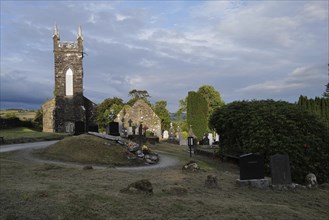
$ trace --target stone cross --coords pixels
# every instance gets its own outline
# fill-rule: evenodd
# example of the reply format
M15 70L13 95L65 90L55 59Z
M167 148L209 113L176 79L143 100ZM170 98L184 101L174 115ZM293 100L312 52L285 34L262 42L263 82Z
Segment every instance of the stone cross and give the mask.
M130 128L133 121L130 119L129 118L128 124L129 122L129 126Z

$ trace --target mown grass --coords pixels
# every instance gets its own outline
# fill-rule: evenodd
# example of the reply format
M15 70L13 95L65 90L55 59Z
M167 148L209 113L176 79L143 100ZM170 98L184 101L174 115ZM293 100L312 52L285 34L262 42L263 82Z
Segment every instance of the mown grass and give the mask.
M28 142L32 142L46 140L52 140L61 139L66 136L68 135L64 134L54 133L49 133L36 131L32 129L24 127L18 127L20 128L5 129L1 129L0 132L0 136L4 138L5 144L19 143Z
M329 213L329 188L320 188L309 190L303 189L283 191L269 189L257 189L245 187L238 187L234 182L239 176L239 168L234 164L226 163L201 156L194 155L190 158L186 147L179 146L166 143L161 143L151 146L153 150L177 157L181 161L178 165L159 170L123 171L112 168L101 170L86 170L56 165L42 164L30 162L20 156L23 152L12 152L0 154L0 219L71 219L128 220L157 219L161 220L174 219L196 219L200 220L207 219L306 219L328 219ZM119 193L121 189L140 179L149 179L153 186L153 195ZM187 173L182 171L181 167L191 159L195 160L200 165L202 170L196 173ZM178 186L186 188L188 192L186 195L179 195L167 194L162 190L169 186ZM213 189L206 188L203 183L208 175L217 175L219 188Z
M114 166L128 166L142 164L138 159L127 159L127 155L133 155L124 146L120 145L113 141L109 141L101 138L86 134L83 135L68 137L45 149L40 149L34 153L40 156L40 157L54 160L58 160L86 164L113 165Z

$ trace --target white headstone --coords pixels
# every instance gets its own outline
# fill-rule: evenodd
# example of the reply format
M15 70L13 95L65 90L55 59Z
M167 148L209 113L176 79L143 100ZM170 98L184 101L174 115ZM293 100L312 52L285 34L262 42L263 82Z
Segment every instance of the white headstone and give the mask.
M216 132L215 139L215 141L218 142L219 140L219 136Z
M169 134L167 130L166 129L163 133L163 139L168 139L169 138Z
M128 127L127 130L127 134L129 135L133 135L133 131L132 127Z
M214 141L213 136L213 135L214 134L210 133L208 134L209 144L211 147Z

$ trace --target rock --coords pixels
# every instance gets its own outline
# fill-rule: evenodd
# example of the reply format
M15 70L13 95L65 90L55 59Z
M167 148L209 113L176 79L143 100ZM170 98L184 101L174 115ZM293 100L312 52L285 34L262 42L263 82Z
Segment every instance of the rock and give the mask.
M155 164L157 162L150 159L145 159L146 163L151 164Z
M138 193L153 194L153 189L152 185L150 181L146 179L142 179L142 180L137 181L131 184L126 188L120 190L120 192L125 193Z
M196 172L200 170L199 166L198 165L195 161L191 161L189 162L185 165L183 166L182 170L185 171L192 172Z
M317 185L317 180L315 174L311 173L309 173L305 178L305 183L308 188L313 188L317 186L318 184Z
M153 161L158 162L159 161L159 157L156 155L150 155L150 159Z
M218 188L218 184L217 177L218 176L208 175L206 180L205 181L205 187L210 188Z
M188 191L185 187L177 185L173 186L169 186L164 189L162 189L162 192L167 193L165 194L180 196L185 195L189 192Z

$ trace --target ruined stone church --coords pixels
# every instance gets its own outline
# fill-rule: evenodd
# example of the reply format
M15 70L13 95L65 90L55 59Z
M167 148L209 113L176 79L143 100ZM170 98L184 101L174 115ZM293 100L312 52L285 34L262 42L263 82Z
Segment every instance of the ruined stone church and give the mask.
M83 95L83 59L84 55L83 48L83 38L81 28L78 29L77 42L66 42L60 41L60 37L57 25L55 25L54 30L53 41L55 85L54 90L54 98L45 102L42 106L43 114L43 132L56 132L78 134L86 132L90 130L94 130L97 125L96 122L96 104L95 104Z

